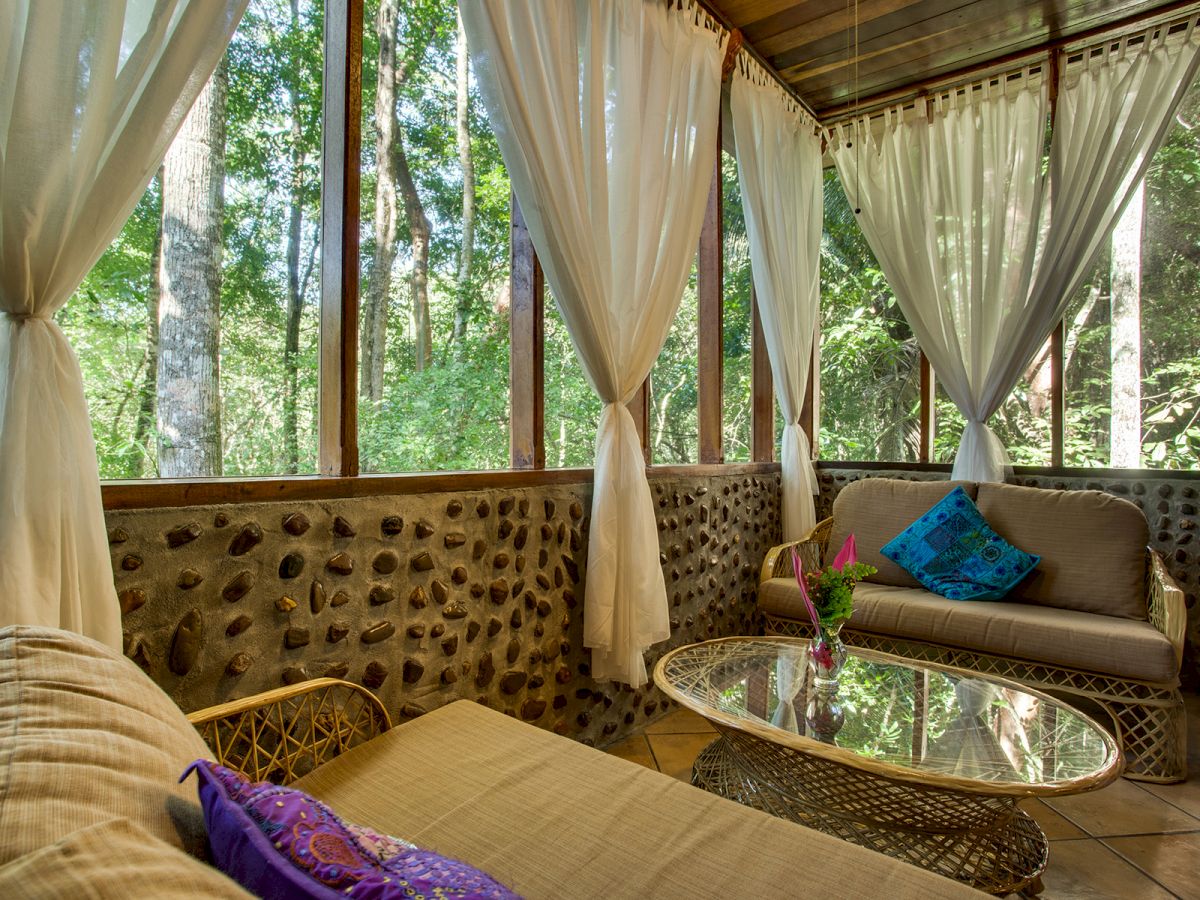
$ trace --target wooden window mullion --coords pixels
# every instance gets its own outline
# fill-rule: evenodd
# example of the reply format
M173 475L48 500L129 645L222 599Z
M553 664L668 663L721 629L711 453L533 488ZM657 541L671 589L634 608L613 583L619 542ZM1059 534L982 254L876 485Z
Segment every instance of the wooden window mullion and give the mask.
M359 238L363 0L327 0L324 28L324 76L321 211L321 265L318 416L318 468L322 475L347 477L358 475L357 397L359 278Z
M1064 466L1065 450L1065 324L1061 319L1050 336L1051 393L1051 456L1050 465L1055 468Z
M751 391L752 420L751 425L751 460L755 462L773 462L775 453L775 407L772 376L765 339L759 314L757 297L752 288L751 298L752 310Z
M510 331L510 464L515 469L541 469L545 467L544 410L544 276L514 193L511 200L511 230L510 253L511 270Z
M936 426L935 415L935 401L936 385L935 376L928 358L923 351L919 354L920 399L919 422L919 441L918 462L929 463L934 460L934 439Z

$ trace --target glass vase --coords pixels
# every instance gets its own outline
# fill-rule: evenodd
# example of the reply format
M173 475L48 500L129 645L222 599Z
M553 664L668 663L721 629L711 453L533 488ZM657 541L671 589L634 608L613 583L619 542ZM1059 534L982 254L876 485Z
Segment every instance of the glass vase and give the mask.
M836 743L836 737L844 723L845 717L838 695L839 684L838 679L846 660L846 649L839 636L843 621L831 624L823 624L819 627L810 644L809 662L813 675L805 716L809 734L818 740L828 743Z

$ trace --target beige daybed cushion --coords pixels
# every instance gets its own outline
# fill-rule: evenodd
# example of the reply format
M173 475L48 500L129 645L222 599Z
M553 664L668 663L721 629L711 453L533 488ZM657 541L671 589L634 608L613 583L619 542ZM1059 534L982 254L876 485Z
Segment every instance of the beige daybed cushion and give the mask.
M919 640L997 655L1154 682L1175 682L1179 671L1172 643L1147 622L1008 601L955 601L918 589L862 583L855 588L854 609L849 628L882 635ZM758 606L765 613L804 622L809 621L795 582L789 578L776 578L760 584Z
M211 756L209 750L179 708L133 662L104 645L67 631L29 626L10 626L0 629L0 865L54 843L78 829L119 818L127 819L166 844L204 855L205 833L194 780L178 785L179 774L195 758Z
M75 831L56 841L0 867L0 896L8 900L129 900L133 897L160 900L244 900L253 896L215 868L156 838L126 819L114 819Z
M1063 491L998 484L980 484L976 503L982 515L996 532L1021 549L1042 556L1038 566L1010 593L1009 599L1021 599L1046 606L1141 620L1148 618L1144 595L1148 524L1142 511L1129 501L1098 491Z
M921 585L910 573L880 553L881 548L894 538L957 486L961 486L973 501L976 496L977 483L957 481L911 481L883 478L865 478L844 487L838 494L832 508L833 524L829 545L830 562L849 534L854 532L859 560L875 567L879 571L867 579L871 582L917 588Z
M813 867L837 875L821 880L820 895L827 900L872 897L905 898L978 897L977 893L939 876L712 795L671 778L530 726L468 701L458 701L398 727L322 766L296 783L349 819L477 865L530 900L581 898L797 897L809 891Z

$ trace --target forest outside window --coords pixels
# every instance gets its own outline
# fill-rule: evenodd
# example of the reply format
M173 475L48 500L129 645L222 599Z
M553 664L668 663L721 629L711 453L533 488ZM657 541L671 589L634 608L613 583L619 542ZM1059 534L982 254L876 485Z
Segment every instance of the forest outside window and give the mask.
M102 478L230 476L314 472L316 468L316 360L318 324L322 50L322 5L312 0L252 0L223 60L201 95L155 177L124 229L56 318L80 358Z

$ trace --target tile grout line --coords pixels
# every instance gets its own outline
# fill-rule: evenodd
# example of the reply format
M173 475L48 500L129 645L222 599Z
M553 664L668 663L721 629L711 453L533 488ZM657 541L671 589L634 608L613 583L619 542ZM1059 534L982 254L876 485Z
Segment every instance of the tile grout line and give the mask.
M643 731L642 737L645 742L656 771L661 773L661 771L653 745L649 735Z
M1151 791L1140 782L1130 782L1148 795L1162 801L1182 813L1197 820L1197 830L1200 830L1200 818L1190 811L1180 806L1172 801L1157 794ZM1161 785L1170 788L1173 784ZM1173 783L1176 784L1186 784L1186 782Z
M1120 859L1132 867L1155 884L1165 892L1178 900L1184 900L1181 896L1169 888L1161 882L1152 874L1144 869L1134 861L1121 852L1120 850L1108 844L1106 840L1097 838L1098 843L1114 854ZM1159 835L1149 835L1152 836L1161 836Z

